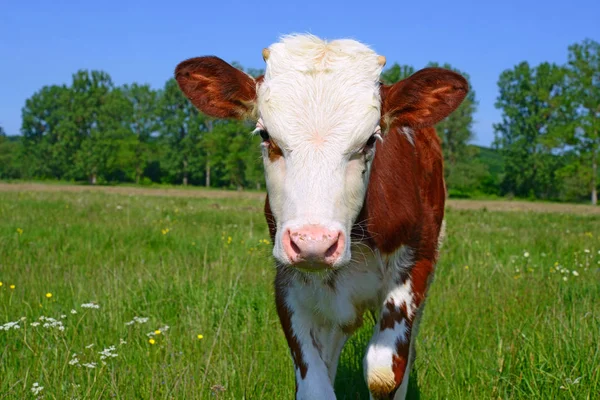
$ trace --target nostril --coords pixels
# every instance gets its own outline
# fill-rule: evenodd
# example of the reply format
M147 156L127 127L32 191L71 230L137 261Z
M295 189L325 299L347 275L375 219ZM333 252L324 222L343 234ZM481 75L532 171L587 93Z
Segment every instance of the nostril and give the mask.
M328 258L332 256L337 252L338 248L339 240L339 235L338 237L332 245L327 249L325 253L325 257Z
M301 254L302 251L301 250L298 245L294 242L294 241L290 236L290 245L291 249L296 253L294 254Z

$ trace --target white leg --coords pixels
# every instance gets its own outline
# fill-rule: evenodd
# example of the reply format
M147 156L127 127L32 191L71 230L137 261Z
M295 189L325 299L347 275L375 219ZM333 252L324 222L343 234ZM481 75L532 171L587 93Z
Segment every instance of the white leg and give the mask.
M294 301L295 296L289 296L287 287L276 286L276 303L282 326L294 361L297 389L296 400L335 400L333 385L340 353L347 337L339 328L325 324L321 321L317 321L313 311L303 309L302 305Z

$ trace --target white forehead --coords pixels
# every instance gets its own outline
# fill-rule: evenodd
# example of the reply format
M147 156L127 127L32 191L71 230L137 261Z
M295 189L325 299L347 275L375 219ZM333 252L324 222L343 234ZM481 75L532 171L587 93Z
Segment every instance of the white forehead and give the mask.
M312 139L317 141L334 142L338 139L350 144L354 141L363 141L365 135L370 135L380 116L379 79L382 67L378 61L378 55L366 45L353 40L337 40L328 42L311 35L294 35L284 37L281 41L270 46L264 80L258 89L258 105L260 114L270 134L280 138L289 146Z

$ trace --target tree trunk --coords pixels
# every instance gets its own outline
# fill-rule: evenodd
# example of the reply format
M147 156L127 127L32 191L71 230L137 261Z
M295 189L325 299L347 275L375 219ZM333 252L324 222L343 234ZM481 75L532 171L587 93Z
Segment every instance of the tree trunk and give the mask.
M95 173L91 173L93 174L90 177L90 184L95 185L97 182L97 177Z
M207 188L210 187L210 168L209 155L207 154L205 170L205 185Z
M188 164L187 160L184 160L183 165L183 185L186 186L188 185Z

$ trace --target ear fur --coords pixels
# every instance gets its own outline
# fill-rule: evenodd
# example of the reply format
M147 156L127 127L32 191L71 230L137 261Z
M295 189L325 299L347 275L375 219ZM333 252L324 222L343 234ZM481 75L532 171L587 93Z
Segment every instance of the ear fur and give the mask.
M441 68L426 68L395 84L381 87L382 107L382 119L389 128L392 124L413 129L418 129L434 125L445 118L459 106L468 92L468 83L464 77L452 71Z
M248 118L254 113L256 93L256 82L253 78L219 58L212 56L208 56L189 59L180 63L175 69L175 78L181 90L197 109L210 116L220 118L230 118L241 119Z

